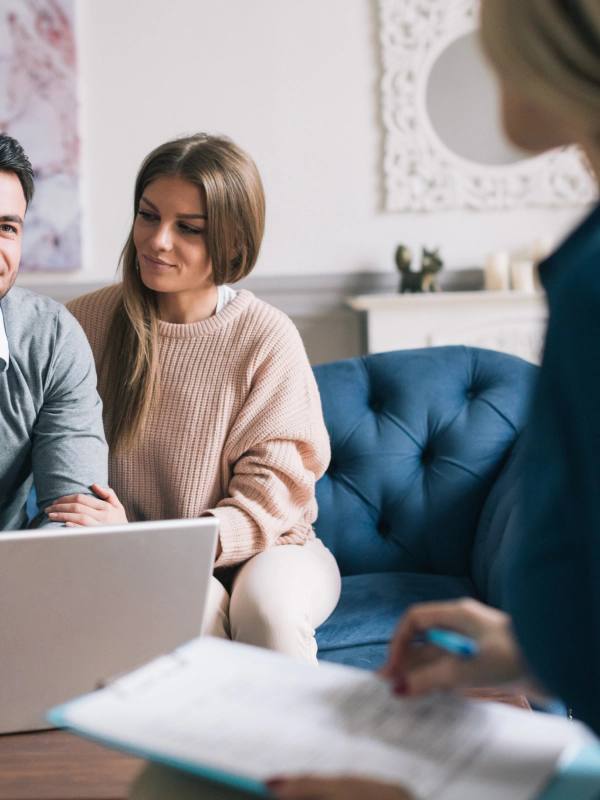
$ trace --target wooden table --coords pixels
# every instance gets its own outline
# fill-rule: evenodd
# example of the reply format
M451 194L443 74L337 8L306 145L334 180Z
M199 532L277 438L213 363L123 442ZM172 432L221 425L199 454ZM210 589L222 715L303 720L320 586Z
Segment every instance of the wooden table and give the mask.
M0 736L0 800L124 800L132 783L144 764L142 760L128 756L59 730ZM465 692L466 696L476 700L502 702L522 708L531 709L525 697L508 694L499 690L482 689Z
M53 730L42 732L0 736L0 800L122 800L127 797L129 787L145 763L140 759L133 758L62 731Z

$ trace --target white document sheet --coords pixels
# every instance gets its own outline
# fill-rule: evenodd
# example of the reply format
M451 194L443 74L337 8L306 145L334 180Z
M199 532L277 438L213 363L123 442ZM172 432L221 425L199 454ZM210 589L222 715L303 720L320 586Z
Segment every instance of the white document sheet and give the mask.
M296 774L355 775L403 785L421 800L531 800L541 791L567 748L589 740L588 730L567 720L491 703L477 703L446 696L434 696L421 700L395 699L387 683L371 673L347 667L324 664L316 668L264 650L204 637L118 680L106 688L54 710L50 717L54 722L153 759L215 777L237 776L243 785L260 792L260 784L270 777Z

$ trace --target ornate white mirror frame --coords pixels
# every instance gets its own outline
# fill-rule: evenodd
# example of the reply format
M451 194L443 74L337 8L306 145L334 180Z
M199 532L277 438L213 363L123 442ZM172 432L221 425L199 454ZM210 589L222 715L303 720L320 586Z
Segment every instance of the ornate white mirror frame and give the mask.
M501 166L489 166L472 162L454 153L442 141L434 129L427 110L427 87L432 68L442 53L456 40L476 30L480 0L378 0L383 71L381 85L381 99L385 136L384 169L386 210L393 212L427 212L466 209L489 211L527 207L559 207L582 206L597 199L598 189L579 151L575 147Z

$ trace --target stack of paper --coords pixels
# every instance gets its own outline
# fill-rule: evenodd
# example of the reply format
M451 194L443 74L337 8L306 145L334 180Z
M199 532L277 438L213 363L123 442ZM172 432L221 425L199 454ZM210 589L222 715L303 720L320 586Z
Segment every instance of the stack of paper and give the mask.
M325 663L318 668L263 650L205 637L155 661L100 690L51 711L51 722L142 756L264 794L264 780L274 776L305 774L362 776L402 785L424 800L530 800L542 790L568 748L578 747L590 738L584 727L562 719L494 704L469 702L445 695L418 700L393 698L388 683L369 672Z

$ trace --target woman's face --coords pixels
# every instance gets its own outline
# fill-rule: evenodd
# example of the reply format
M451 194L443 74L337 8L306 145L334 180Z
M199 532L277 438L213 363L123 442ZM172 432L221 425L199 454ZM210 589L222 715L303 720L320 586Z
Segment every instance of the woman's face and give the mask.
M145 286L157 292L168 293L202 289L214 286L213 272L204 234L207 218L206 202L202 194L194 184L177 177L159 177L145 186L134 224L133 235L139 263L141 278Z

